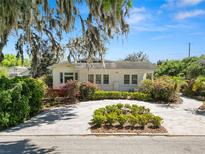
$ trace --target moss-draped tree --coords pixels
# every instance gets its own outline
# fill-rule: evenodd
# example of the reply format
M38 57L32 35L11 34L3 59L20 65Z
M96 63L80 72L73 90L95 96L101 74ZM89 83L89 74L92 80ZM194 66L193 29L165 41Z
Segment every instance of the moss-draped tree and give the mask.
M27 52L31 54L32 62L34 66L37 62L37 56L39 51L35 50L35 46L37 45L36 38L39 37L45 38L53 52L59 52L61 47L59 42L62 38L62 33L68 33L77 29L82 34L81 41L84 41L84 46L90 50L85 49L88 58L94 55L98 54L102 57L104 47L102 44L103 40L111 38L116 34L126 34L129 28L126 22L125 23L125 18L128 14L128 10L132 5L132 0L61 0L53 0L55 3L55 5L51 5L48 0L0 0L0 63L3 59L3 55L2 51L7 42L11 32L15 30L16 32L21 34L17 46L18 56L23 57L24 51L24 46L27 45ZM82 7L88 7L88 12L86 13L83 12ZM92 44L87 42L92 39ZM89 38L86 41L85 37Z

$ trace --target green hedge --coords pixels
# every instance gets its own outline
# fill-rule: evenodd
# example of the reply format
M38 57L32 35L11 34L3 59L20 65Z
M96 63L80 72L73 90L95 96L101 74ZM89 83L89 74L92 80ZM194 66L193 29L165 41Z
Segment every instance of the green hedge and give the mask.
M150 95L148 94L147 94L140 92L127 92L111 91L97 91L92 95L91 99L94 100L112 99L126 99L137 100L148 101L152 101L152 99Z
M38 113L42 108L42 100L44 93L44 83L39 80L31 78L16 78L10 79L3 77L4 78L0 78L0 129L3 129L12 126L14 126L22 122L32 116Z

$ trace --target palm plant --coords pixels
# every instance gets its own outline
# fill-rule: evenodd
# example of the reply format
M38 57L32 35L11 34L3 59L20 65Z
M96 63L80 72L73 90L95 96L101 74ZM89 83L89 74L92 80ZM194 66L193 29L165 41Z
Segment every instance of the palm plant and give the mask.
M183 78L179 76L175 76L171 78L171 80L174 85L174 89L178 92L180 91L181 87L187 85L187 81Z

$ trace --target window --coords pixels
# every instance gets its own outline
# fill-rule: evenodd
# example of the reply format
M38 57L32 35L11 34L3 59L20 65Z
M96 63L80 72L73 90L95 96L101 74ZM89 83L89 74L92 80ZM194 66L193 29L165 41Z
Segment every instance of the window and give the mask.
M73 73L66 73L68 72L64 73L64 82L67 82L69 80L74 80L74 78Z
M96 74L96 84L101 84L101 75L100 74Z
M103 84L109 84L109 75L103 75Z
M124 75L124 84L130 84L130 75Z
M78 80L78 73L75 73L75 80Z
M63 73L61 71L60 76L60 83L63 83Z
M61 71L60 76L60 83L64 83L68 81L69 80L74 80L74 73L70 73L66 72L62 73Z
M132 75L132 84L138 84L138 75Z
M152 73L147 73L146 75L146 79L152 80Z
M92 83L94 83L94 75L92 74L88 74L88 81Z
M64 76L73 76L73 73L70 73L66 72L65 71Z

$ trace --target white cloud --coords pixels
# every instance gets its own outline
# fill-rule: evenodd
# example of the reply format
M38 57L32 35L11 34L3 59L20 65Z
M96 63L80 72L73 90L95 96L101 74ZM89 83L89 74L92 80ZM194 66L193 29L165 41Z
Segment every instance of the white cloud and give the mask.
M180 12L176 14L175 19L181 20L193 17L200 16L205 14L205 10L194 10L192 11Z
M205 0L180 0L179 5L182 6L190 6L197 5L204 1Z
M203 0L167 0L166 3L161 6L163 8L168 8L183 7L194 6L199 4L205 1Z
M130 10L130 15L128 19L127 20L128 24L132 25L137 24L145 20L146 18L147 20L148 15L146 10L143 6L142 8L134 8Z

